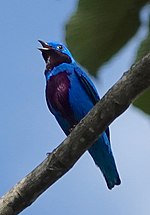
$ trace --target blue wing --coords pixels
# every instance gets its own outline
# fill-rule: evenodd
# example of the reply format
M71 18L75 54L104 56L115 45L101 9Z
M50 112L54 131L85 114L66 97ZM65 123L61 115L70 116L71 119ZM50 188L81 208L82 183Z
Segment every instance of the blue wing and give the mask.
M75 72L79 80L83 86L83 87L86 91L87 93L90 97L94 105L100 100L98 93L94 85L86 73L84 72L79 68L75 69Z
M94 85L86 73L82 71L78 66L75 70L75 72L79 80L83 87L84 88L91 99L93 103L94 106L100 99L100 98L96 89ZM110 142L110 132L108 127L105 131L107 136Z
M89 153L90 153L94 160L97 165L101 170L104 176L107 183L108 188L111 189L113 188L115 184L118 185L121 183L117 170L115 163L115 161L111 150L110 141L109 128L107 128L105 132L102 133L102 134L96 143L89 149ZM94 85L87 75L87 74L83 72L80 68L75 69L75 71L78 78L84 89L89 96L94 106L100 99L96 89Z

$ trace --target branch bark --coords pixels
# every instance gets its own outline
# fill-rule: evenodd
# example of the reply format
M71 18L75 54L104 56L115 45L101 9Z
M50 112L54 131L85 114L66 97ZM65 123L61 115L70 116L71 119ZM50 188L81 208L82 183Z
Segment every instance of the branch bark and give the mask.
M101 133L106 129L109 124L123 112L124 112L135 98L139 94L144 90L150 86L150 54L148 54L138 63L131 67L129 71L124 73L122 77L106 94L95 106L87 115L74 129L70 135L50 154L48 156L45 160L30 173L13 187L13 188L0 199L0 215L15 215L19 213L34 202L38 197L41 194L49 187L54 183L69 170L72 168L75 163L80 157L96 140Z

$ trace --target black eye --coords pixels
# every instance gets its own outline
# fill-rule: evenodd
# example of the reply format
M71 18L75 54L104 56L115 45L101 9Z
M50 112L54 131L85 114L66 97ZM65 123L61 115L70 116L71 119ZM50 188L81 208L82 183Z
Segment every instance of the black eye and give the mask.
M63 46L62 45L59 45L58 44L57 49L62 50L63 50Z

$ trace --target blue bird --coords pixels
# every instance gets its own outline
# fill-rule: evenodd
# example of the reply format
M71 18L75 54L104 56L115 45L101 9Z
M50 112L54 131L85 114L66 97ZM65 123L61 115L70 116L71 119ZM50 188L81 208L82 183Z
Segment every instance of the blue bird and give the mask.
M50 111L55 117L65 134L68 135L74 127L92 108L100 99L96 89L94 85L87 74L81 69L72 56L70 52L63 44L54 42L49 42L47 43L40 40L42 47L38 49L41 51L46 64L45 74L46 80L46 99L48 107ZM109 128L106 129L106 130L92 146L88 151L94 160L96 165L100 168L106 181L108 188L111 189L116 185L118 185L121 183L112 152L110 143Z

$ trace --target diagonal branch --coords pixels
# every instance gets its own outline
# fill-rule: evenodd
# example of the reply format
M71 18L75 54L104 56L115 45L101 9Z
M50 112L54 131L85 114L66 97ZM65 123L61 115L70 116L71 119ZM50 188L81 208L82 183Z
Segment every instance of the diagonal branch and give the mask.
M19 182L7 193L0 199L0 215L15 215L17 214L30 205L36 200L38 196L42 193L68 171L72 168L75 163L80 157L95 141L102 132L106 129L109 124L123 112L125 111L138 94L150 86L150 54L148 54L139 62L133 66L131 68L128 72L125 72L121 79L117 82L95 106L83 120L79 123L68 137L38 166L35 169Z

